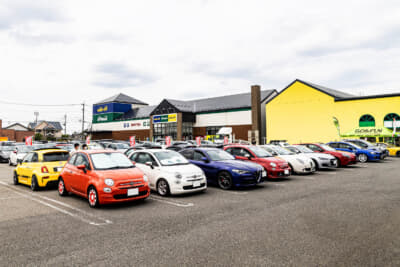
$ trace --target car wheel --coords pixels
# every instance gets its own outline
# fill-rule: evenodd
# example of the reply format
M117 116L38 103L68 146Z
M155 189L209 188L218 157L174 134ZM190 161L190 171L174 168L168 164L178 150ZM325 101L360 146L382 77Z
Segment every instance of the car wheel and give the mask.
M339 158L335 157L336 159L336 163L335 167L337 168L341 166L341 163Z
M315 167L315 170L319 170L320 168L317 161L314 159L312 159L314 163Z
M399 150L396 154L397 157L400 157L400 152Z
M367 162L368 158L366 154L359 154L358 157L357 156L359 162L363 163Z
M98 194L97 191L94 186L90 186L88 190L88 197L87 195L89 205L91 208L95 208L99 206Z
M218 183L219 187L225 190L231 189L233 185L232 177L231 176L229 172L223 171L218 174Z
M19 184L18 177L17 173L15 172L14 171L13 181L14 185L18 185Z
M296 173L292 165L290 164L288 164L291 169L291 173L289 174L293 175L291 174L296 174Z
M68 193L65 187L65 184L62 178L59 178L58 185L58 191L60 196L66 196Z
M39 188L36 176L34 174L31 179L31 187L32 191L37 191Z
M165 179L160 179L157 183L157 190L158 194L162 196L166 196L170 194L170 191L168 183Z

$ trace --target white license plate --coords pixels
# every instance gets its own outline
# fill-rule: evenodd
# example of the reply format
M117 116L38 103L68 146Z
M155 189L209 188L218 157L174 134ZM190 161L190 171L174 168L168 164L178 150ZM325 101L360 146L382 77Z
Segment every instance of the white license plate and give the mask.
M200 181L195 181L197 182L193 182L193 187L200 187L201 185Z
M128 189L127 192L127 196L135 196L139 194L139 190L138 188L134 188L132 189Z
M262 177L266 177L267 176L267 172L266 171L262 171Z
M287 175L289 174L289 170L284 170L284 174Z

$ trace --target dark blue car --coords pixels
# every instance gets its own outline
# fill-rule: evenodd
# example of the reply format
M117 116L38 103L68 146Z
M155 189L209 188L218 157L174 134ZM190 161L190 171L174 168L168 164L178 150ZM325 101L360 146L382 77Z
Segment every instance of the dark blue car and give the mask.
M208 183L216 184L223 189L230 189L233 187L241 187L254 186L264 181L264 179L267 175L263 167L257 164L237 160L230 154L220 149L212 148L197 148L193 149L186 149L179 152L192 163L198 166L203 170L207 178Z
M365 149L358 146L352 143L348 142L342 142L331 142L326 144L337 150L342 151L350 152L355 154L359 162L375 161L379 161L382 157L382 153L376 150L372 149Z

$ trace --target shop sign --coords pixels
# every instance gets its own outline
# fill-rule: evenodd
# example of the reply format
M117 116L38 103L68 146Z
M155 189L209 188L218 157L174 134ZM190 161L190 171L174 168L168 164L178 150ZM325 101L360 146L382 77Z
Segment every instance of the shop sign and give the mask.
M123 124L123 128L137 128L148 127L150 126L150 122L148 120L146 121L130 122L124 122Z
M119 131L146 130L150 129L150 119L139 119L141 120L120 121L113 121L101 123L93 123L92 126L92 130L95 131Z
M97 114L116 113L124 113L132 109L130 104L116 103L107 103L109 104L94 105L93 108L93 114Z
M32 143L33 137L34 136L27 136L25 139L25 144L28 146L32 146L32 145L33 141Z
M177 122L177 113L172 113L174 114L155 115L153 117L153 123L166 123Z
M362 134L375 135L379 135L383 133L383 129L379 128L367 129L358 128L360 129L355 129L355 133L360 135Z

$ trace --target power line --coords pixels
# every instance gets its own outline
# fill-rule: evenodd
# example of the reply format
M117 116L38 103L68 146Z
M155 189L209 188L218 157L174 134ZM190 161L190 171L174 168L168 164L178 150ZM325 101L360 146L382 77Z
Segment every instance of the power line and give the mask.
M82 104L40 104L22 103L12 102L4 101L0 100L0 103L5 104L16 105L33 106L51 107L64 106L78 106Z

